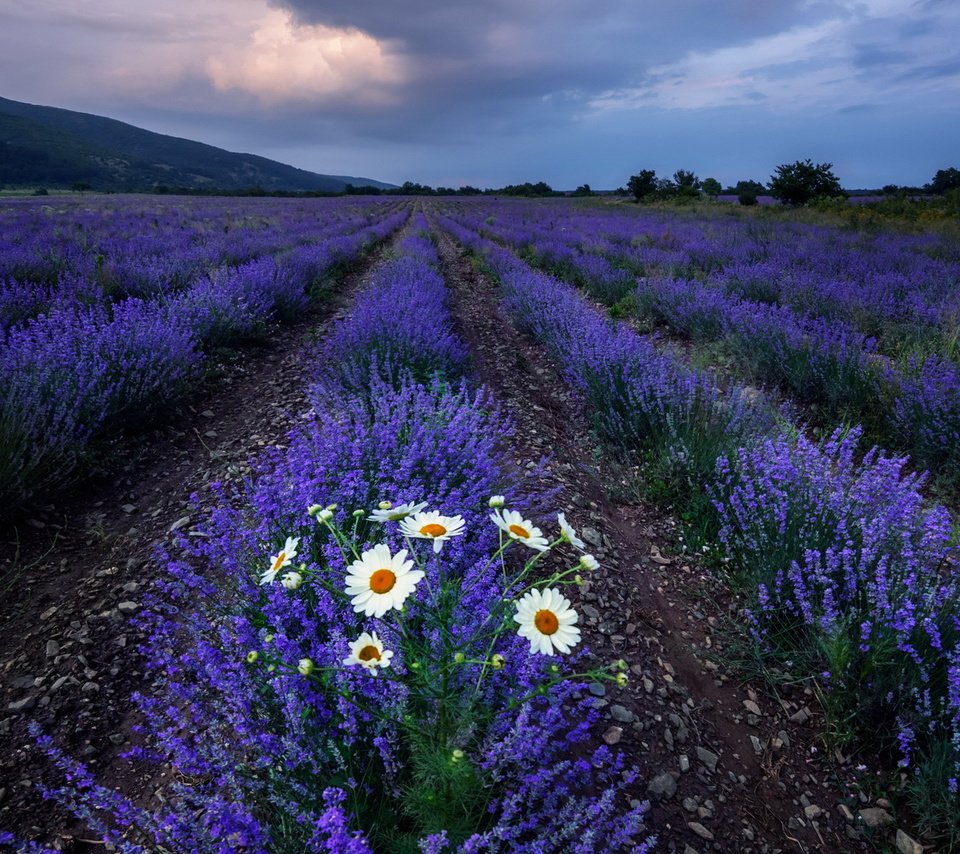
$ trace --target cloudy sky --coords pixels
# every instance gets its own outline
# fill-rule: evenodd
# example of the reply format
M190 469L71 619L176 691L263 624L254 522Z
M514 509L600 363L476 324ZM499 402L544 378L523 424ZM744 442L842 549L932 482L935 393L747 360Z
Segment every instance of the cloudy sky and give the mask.
M313 171L452 186L544 180L556 187L614 188L645 167L667 176L680 167L732 184L743 177L766 181L777 164L804 158L830 162L845 187L927 182L937 169L960 164L960 3L955 0L403 0L170 0L148 4L123 0L0 0L0 96L106 115L147 128L281 160Z

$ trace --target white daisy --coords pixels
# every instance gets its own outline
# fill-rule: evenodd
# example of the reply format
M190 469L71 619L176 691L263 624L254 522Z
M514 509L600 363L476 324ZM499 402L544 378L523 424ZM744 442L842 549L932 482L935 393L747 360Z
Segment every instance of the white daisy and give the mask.
M530 652L551 656L557 652L568 654L581 640L580 630L576 625L580 616L570 607L570 601L555 588L548 588L544 590L535 589L528 591L516 604L517 611L514 617L515 622L520 623L519 635L528 639L531 645Z
M563 537L568 541L576 548L581 551L585 551L586 547L585 543L580 539L575 530L567 521L564 513L558 513L558 523Z
M385 649L376 632L369 633L363 632L358 639L350 643L350 655L342 661L344 665L359 665L375 675L377 668L389 667L394 653Z
M301 675L308 676L313 672L315 666L313 661L309 658L303 658L299 660L297 670Z
M491 514L490 519L510 537L537 551L546 551L549 545L541 530L528 520L524 519L519 512L508 510L500 510Z
M600 564L592 554L584 554L580 556L579 566L588 571L594 571L599 568Z
M505 496L499 494L493 495L489 498L488 505L491 509L498 509L504 507L505 503L506 503Z
M293 538L287 537L284 546L276 555L271 556L271 564L270 568L262 573L260 579L260 584L265 585L273 582L280 570L288 566L296 555L300 538L296 537Z
M281 576L281 584L285 589L293 591L298 589L302 584L304 579L302 573L295 571L290 571Z
M368 521L379 523L393 522L397 522L420 512L426 507L428 502L412 503L404 503L393 507L388 501L380 502L379 509L373 511L371 515L367 517Z
M424 576L424 571L410 569L414 565L412 560L406 560L408 551L402 550L392 557L388 545L380 544L364 552L359 559L352 563L346 581L346 593L352 597L351 602L355 611L362 612L367 616L380 617L393 608L402 609L404 602Z
M444 542L452 537L462 535L464 531L464 521L460 515L451 517L443 515L436 511L416 512L413 516L403 519L400 524L402 532L406 537L432 539L434 552L439 553L443 546Z

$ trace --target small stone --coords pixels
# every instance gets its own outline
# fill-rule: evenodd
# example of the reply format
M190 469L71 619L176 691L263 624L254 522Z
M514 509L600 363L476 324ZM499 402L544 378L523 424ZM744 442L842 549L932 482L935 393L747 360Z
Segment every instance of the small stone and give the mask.
M116 745L122 745L126 740L126 736L122 733L113 733L108 736L109 740Z
M789 720L796 724L803 725L810 717L809 711L805 706L790 716Z
M40 620L46 620L53 616L59 610L57 606L52 606L40 614Z
M762 716L762 712L759 707L757 703L752 700L746 700L742 702L747 711L757 716Z
M719 759L718 755L702 747L697 747L696 751L698 759L712 772L716 771L717 765Z
M131 504L123 504L120 509L126 514L133 514L137 509L135 505Z
M650 798L654 800L667 800L673 797L677 790L677 784L672 775L668 772L662 772L650 781L647 788L647 793Z
M117 604L117 609L123 614L131 614L136 612L140 608L139 603L131 601L123 601Z
M708 829L698 822L688 822L687 825L690 830L702 838L709 841L714 839L714 835Z
M681 773L687 773L690 769L690 761L688 755L682 754L678 758L679 766Z
M603 735L603 739L605 743L612 746L620 742L622 737L623 729L618 726L610 726Z
M764 750L763 745L758 737L754 735L750 735L750 740L755 754L759 756L763 754Z
M46 657L51 658L56 657L60 651L60 644L54 639L50 639L46 645Z
M696 813L698 806L697 801L691 797L683 798L682 807L688 812L692 813Z
M589 685L588 688L589 692L594 696L599 697L604 697L606 693L606 687L602 683L594 682Z
M624 723L630 723L635 719L634 713L619 704L615 704L610 707L610 716L615 720Z
M683 854L699 854L698 850L689 845L685 845Z
M837 806L839 811L843 817L847 822L851 822L854 820L854 816L852 812L849 807L845 804L842 803Z
M789 748L791 744L788 734L785 730L780 730L777 735L777 737L782 743L784 747Z
M859 811L859 815L864 824L870 828L876 828L888 826L893 823L894 819L887 811L881 808L876 807L872 808L864 808Z
M98 692L100 688L99 684L93 681L85 682L81 688L81 693L93 693Z
M32 709L36 703L36 698L32 696L20 700L8 703L7 707L8 711L15 713L19 713Z
M896 847L898 854L923 854L923 846L907 835L902 829L898 829L896 836Z
M174 522L169 529L169 532L173 533L185 527L190 524L191 520L191 516L183 516Z
M818 818L823 815L824 811L821 807L815 804L811 804L804 808L804 813L807 818L812 820Z

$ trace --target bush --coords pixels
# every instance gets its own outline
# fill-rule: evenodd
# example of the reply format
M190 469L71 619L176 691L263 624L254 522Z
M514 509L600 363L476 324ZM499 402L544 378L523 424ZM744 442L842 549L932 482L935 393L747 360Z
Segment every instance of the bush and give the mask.
M843 194L839 181L832 171L832 163L815 164L808 159L788 164L782 164L776 168L776 174L770 179L770 193L784 204L803 205L815 198L823 196L837 196Z

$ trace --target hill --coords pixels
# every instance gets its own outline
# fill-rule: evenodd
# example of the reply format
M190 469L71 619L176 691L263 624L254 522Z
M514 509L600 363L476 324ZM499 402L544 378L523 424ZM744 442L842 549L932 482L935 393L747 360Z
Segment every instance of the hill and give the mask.
M258 187L268 190L341 192L347 184L388 188L394 186L368 178L314 173L251 154L234 153L207 144L148 131L120 121L91 114L31 104L0 98L0 185L66 187L77 182L89 183L96 190L150 191L158 186L236 190Z

